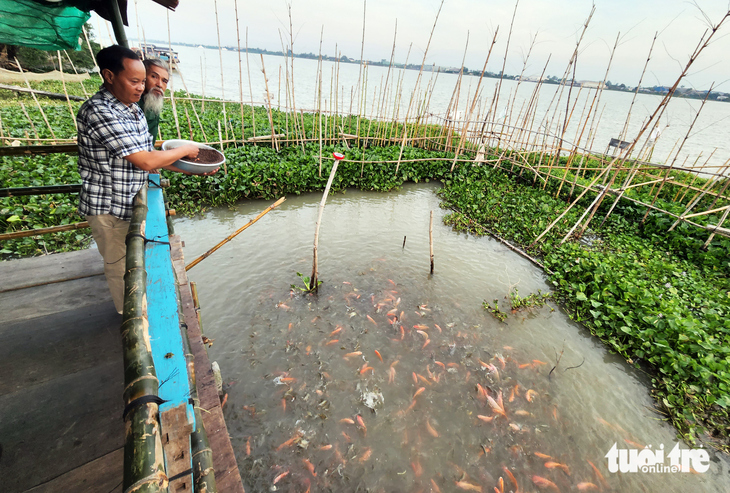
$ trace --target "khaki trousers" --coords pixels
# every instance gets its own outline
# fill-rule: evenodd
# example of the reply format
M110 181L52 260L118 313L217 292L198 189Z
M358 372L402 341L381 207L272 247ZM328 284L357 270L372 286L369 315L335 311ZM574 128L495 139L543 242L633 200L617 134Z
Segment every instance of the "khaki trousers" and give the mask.
M125 239L131 222L122 220L112 215L105 214L85 216L92 230L93 237L104 260L104 272L117 312L122 315L124 296L124 276L126 268L126 248Z

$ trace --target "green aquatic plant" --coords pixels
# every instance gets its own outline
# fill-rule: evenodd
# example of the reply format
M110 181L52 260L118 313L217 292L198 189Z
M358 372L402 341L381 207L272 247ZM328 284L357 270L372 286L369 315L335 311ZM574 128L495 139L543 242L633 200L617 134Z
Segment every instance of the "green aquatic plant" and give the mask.
M301 280L304 286L304 288L296 284L291 284L291 288L294 289L300 290L300 291L309 293L314 291L316 287L322 284L322 281L317 281L317 284L315 285L311 282L309 277L305 276L302 273L298 272L296 274Z
M496 298L494 301L494 306L490 305L486 300L483 303L483 307L491 314L500 321L503 322L507 319L507 314L499 309L499 303Z

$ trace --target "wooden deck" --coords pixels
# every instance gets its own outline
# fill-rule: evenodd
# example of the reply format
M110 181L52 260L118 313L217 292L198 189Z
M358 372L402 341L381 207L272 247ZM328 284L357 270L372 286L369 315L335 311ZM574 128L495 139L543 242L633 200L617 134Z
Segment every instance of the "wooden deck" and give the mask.
M121 316L116 313L103 275L101 258L95 249L0 263L0 463L1 491L9 493L32 492L121 493L124 429L122 418L123 369L120 332ZM205 425L213 452L218 492L244 492L197 322L185 273L179 238L171 237L173 264L179 280L185 318L195 359L198 388Z
M0 263L0 401L0 474L5 492L121 492L124 430L121 417L123 378L120 326L122 317L116 313L103 275L101 257L95 249Z

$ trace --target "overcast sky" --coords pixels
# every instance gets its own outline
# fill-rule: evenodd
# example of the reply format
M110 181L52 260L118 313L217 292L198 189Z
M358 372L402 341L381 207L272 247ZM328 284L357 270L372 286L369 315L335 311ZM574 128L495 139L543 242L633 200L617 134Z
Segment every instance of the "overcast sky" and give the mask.
M577 80L603 80L615 39L620 36L608 79L614 83L637 85L655 33L659 33L643 85L673 84L709 25L699 8L716 25L730 9L728 0L699 0L695 3L677 0L595 0L596 11L580 46L576 76ZM273 0L269 2L238 0L239 29L243 48L247 27L249 46L281 51L280 32L288 45L289 21L287 4L291 5L295 52L318 52L323 28L322 53L335 56L335 48L344 55L358 59L360 54L363 24L363 2L351 0ZM538 76L551 56L546 75L562 76L593 5L592 0L521 0L518 5L505 68L507 74L520 74L533 38L535 42L524 74ZM472 70L482 68L495 30L500 29L487 69L495 73L501 69L515 5L515 1L445 0L426 59L427 65L460 66L469 33L469 42L464 65ZM364 59L373 60L390 59L397 20L395 61L403 63L412 42L409 63L421 63L441 0L366 0ZM170 14L171 41L217 45L215 0L181 0L178 9ZM718 91L730 92L730 18L715 35L715 40L695 63L682 85L706 90L714 82ZM127 37L136 38L139 25L147 39L167 39L166 9L149 0L129 0ZM237 42L234 0L217 0L221 44L235 46ZM107 29L93 17L92 24L101 28L102 42L108 43Z

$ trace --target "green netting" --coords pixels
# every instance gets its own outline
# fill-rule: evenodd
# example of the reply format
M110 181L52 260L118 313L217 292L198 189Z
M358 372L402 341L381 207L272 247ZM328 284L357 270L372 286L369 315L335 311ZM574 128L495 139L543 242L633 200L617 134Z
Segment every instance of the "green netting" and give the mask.
M81 34L83 24L90 18L90 14L69 6L31 0L0 0L0 43L5 44L30 47L44 50L79 49L79 38Z

